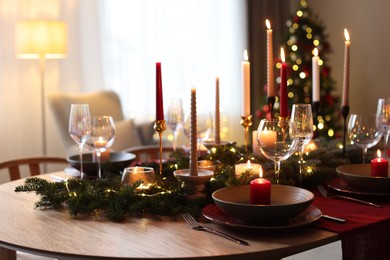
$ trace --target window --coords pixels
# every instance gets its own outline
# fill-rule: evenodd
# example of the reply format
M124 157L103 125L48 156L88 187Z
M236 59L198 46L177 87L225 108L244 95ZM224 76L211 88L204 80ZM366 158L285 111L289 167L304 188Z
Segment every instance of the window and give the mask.
M239 141L243 138L240 124L241 98L241 63L243 59L243 52L246 47L246 25L245 21L246 11L245 1L234 0L105 0L100 8L102 53L103 57L103 77L105 86L120 93L126 117L132 117L138 120L155 120L155 63L161 60L165 112L170 97L179 97L183 99L184 111L190 111L190 90L193 85L197 88L197 111L209 111L214 113L215 102L215 77L220 76L220 93L222 138Z

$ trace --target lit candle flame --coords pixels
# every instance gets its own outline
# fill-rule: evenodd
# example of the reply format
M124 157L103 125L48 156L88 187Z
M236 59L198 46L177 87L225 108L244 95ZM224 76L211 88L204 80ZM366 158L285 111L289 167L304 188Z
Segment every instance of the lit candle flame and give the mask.
M285 49L281 48L280 57L281 55L281 60L284 64L285 60L285 55L284 50Z
M347 29L345 27L344 32L345 39L348 43L350 41L350 37Z
M261 166L260 165L259 172L259 177L262 178L263 176L263 171Z
M250 169L251 167L251 163L249 159L247 162L247 169Z
M381 152L378 148L377 153L378 158L381 158Z
M313 53L316 58L318 55L318 49L316 48L314 48Z
M243 57L244 55L244 60L247 61L248 61L248 53L246 49L244 51Z
M268 19L266 19L265 22L267 29L270 30L271 29L271 25Z

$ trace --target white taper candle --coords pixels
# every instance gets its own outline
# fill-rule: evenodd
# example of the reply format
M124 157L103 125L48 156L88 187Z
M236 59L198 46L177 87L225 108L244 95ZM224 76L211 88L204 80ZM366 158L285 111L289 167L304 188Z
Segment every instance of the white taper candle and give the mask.
M319 61L318 50L316 47L313 52L314 56L312 58L312 101L315 102L319 102L320 100L320 73L318 61Z
M250 115L250 64L248 60L248 56L247 51L246 49L244 52L244 60L242 63L242 112L241 116L246 116Z
M270 23L268 19L266 19L267 35L266 39L267 53L267 96L270 97L274 97L275 95L274 84L274 80L273 59L273 38L272 31Z
M196 88L193 87L191 91L191 113L190 124L191 122L190 129L190 163L189 161L190 167L190 175L193 176L197 176L198 174L198 165L197 138L197 120L196 99Z
M347 29L344 29L345 41L344 63L344 74L343 87L342 106L348 106L349 104L349 66L350 60L350 38Z
M219 145L221 141L220 138L220 95L219 77L217 77L216 80L216 91L215 110L215 142L218 146Z

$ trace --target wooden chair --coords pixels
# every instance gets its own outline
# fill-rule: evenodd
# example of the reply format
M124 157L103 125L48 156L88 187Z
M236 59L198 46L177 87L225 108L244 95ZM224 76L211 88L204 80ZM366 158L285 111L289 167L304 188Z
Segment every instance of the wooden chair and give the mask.
M5 161L0 163L0 169L8 169L9 174L11 181L16 180L21 178L21 174L20 167L23 166L28 166L30 174L30 176L35 176L41 174L41 170L40 167L41 165L58 164L64 164L64 165L68 164L67 160L65 158L59 157L49 157L43 156L45 157L33 157L16 159Z
M158 160L160 157L160 150L159 145L145 145L143 146L137 146L126 149L124 152L132 153L136 155L136 160L139 161L145 161ZM163 146L162 149L163 154L162 159L167 159L168 158L170 154L174 152L173 147L169 146ZM177 151L183 151L183 149L177 149Z

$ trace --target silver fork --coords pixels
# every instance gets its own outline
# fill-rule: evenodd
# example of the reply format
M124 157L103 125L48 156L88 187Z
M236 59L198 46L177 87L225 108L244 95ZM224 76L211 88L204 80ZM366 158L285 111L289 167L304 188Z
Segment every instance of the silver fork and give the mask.
M225 233L218 230L212 228L206 227L201 226L192 216L192 215L188 213L183 213L182 216L186 222L190 225L192 229L200 231L204 231L208 232L221 236L234 242L241 245L250 245L247 242L237 238Z
M323 187L321 185L317 185L317 188L322 195L327 198L338 198L352 201L363 204L375 207L382 208L382 206L377 204L363 200L354 198L353 197L349 197L341 195L329 195L327 190Z

